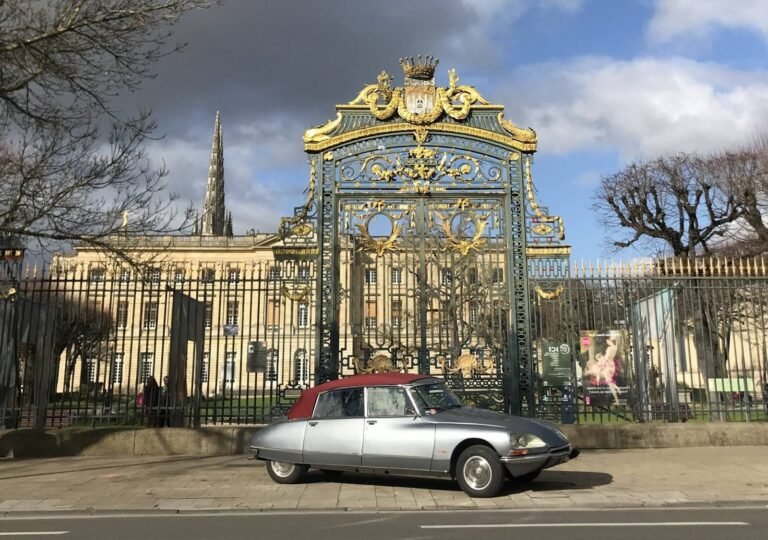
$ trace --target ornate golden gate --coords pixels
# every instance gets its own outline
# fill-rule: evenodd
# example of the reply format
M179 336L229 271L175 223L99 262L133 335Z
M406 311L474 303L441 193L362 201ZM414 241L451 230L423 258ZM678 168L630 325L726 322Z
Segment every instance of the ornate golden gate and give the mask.
M317 249L316 342L315 378L318 382L357 372L397 370L442 375L469 400L486 405L496 404L511 412L521 412L533 404L533 396L527 255L526 199L533 201L523 174L536 147L536 132L516 127L503 116L503 106L489 104L474 88L458 84L458 75L451 69L448 88L434 86L435 59L401 60L405 75L405 87L393 89L390 76L382 71L377 83L365 87L351 103L337 106L337 119L306 132L304 139L309 158L311 178L308 202L281 225L285 245L300 250ZM546 234L561 234L561 221L545 216Z

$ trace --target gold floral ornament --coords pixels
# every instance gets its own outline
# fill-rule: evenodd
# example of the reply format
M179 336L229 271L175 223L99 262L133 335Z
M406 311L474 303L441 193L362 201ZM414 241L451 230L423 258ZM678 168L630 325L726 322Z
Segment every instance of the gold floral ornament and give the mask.
M443 220L441 227L446 237L447 245L443 250L452 249L457 252L462 256L467 256L470 251L478 251L487 244L487 239L482 236L487 225L487 216L482 219L474 218L475 232L471 239L461 238L454 234L451 227L451 220Z
M473 104L489 104L472 86L456 85L459 78L454 69L449 71L449 86L445 88L428 87L433 94L432 108L422 113L409 111L406 102L404 88L391 88L391 76L384 72L377 77L378 83L366 86L350 104L367 104L371 113L377 120L387 120L396 113L407 122L418 125L427 125L433 123L445 114L456 120L466 119ZM434 69L438 61L430 59L428 63L414 63L413 58L405 58L400 61L407 78L434 82Z
M536 201L530 165L530 159L525 159L525 177L527 196L531 209L535 217L539 219L543 224L548 223L556 223L558 226L558 239L562 242L565 238L565 229L563 220L561 216L551 216L544 213ZM546 233L533 231L537 234L542 235L549 233Z
M541 298L545 300L552 300L556 299L561 295L565 288L561 285L557 287L551 291L546 291L542 289L538 284L535 288L536 294Z
M281 294L287 299L295 302L305 300L308 296L311 290L310 285L305 284L299 285L289 289L288 285L283 285L281 288Z
M330 120L325 124L309 129L304 133L303 140L305 143L314 142L318 142L330 139L330 134L341 124L342 118L342 114L338 111L337 116L334 120Z
M387 373L400 371L398 368L394 366L391 358L383 354L376 354L369 362L367 368L363 366L359 359L356 357L353 358L356 373L364 373L368 374L373 373Z
M401 234L402 230L399 224L393 223L392 229L390 235L385 239L377 239L370 235L368 230L367 223L363 224L359 223L355 225L360 231L363 238L363 244L362 249L375 253L376 257L381 257L386 253L390 251L395 252L399 250L396 244L398 238Z
M532 232L537 235L544 236L548 235L554 230L552 226L547 223L542 222L536 225L531 228Z
M307 188L307 197L303 205L294 216L281 218L279 230L281 238L286 238L292 236L309 236L314 230L310 224L306 221L314 199L316 184L316 168L314 160L310 160L310 173L309 184Z
M516 140L524 143L528 143L533 145L537 145L537 134L533 128L520 128L512 122L504 118L503 112L500 112L497 118L500 125ZM517 159L516 157L512 159Z

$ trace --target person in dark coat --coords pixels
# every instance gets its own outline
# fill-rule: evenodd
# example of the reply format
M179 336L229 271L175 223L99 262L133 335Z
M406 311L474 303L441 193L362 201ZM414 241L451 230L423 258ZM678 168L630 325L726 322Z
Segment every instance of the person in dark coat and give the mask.
M157 380L153 376L149 376L144 386L144 390L143 405L148 427L158 427L159 423L159 412L160 390Z
M170 416L171 394L169 384L169 377L165 376L163 379L163 384L160 390L160 403L159 401L160 408L159 427L170 427Z

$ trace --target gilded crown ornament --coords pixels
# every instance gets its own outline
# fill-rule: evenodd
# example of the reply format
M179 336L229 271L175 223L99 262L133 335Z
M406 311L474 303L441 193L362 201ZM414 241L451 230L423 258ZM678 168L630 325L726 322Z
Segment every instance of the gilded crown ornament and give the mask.
M410 57L401 58L400 63L403 69L405 77L418 80L429 81L433 79L436 67L440 61L431 55L427 55L423 57L419 54L416 58Z

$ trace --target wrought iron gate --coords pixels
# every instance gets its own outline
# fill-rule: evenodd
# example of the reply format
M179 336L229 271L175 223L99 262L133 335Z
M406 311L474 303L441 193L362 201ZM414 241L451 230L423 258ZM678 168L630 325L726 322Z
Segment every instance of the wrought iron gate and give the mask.
M401 59L405 77L404 87L391 87L392 78L384 71L351 102L336 107L337 118L304 133L304 141L310 164L310 200L282 225L284 245L317 250L316 343L316 383L357 372L395 370L442 375L471 402L524 414L533 414L535 368L531 355L528 276L529 235L539 235L549 250L563 238L562 220L546 215L536 203L528 169L538 140L533 130L520 128L504 118L504 106L490 104L472 87L458 84L459 77L450 69L448 87L435 86L436 59Z

